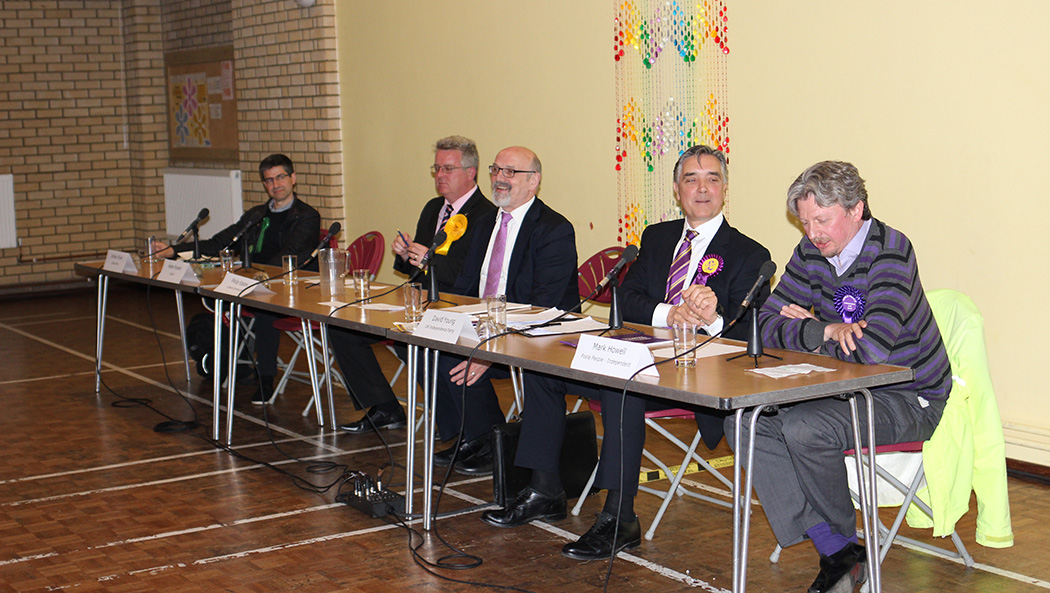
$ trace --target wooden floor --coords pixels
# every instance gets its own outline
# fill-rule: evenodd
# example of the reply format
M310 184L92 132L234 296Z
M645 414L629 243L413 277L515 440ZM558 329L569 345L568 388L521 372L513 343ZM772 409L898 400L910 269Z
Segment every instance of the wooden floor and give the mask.
M0 591L162 591L183 592L474 591L478 588L447 578L538 592L601 591L609 563L581 563L560 556L560 547L589 527L603 497L588 499L581 516L502 531L481 523L476 505L491 499L491 481L452 475L440 501L440 511L464 511L437 523L438 529L420 540L403 527L333 502L345 470L374 472L388 461L403 462L405 430L386 433L388 450L376 435L340 435L299 414L308 399L306 386L296 383L266 412L247 401L250 387L241 388L234 433L235 455L211 445L205 428L173 434L153 431L166 416L211 425L210 383L194 375L188 386L182 365L172 293L113 283L110 296L103 393L94 391L95 298L93 292L0 303ZM924 553L895 546L884 565L884 592L1031 592L1050 589L1050 489L1045 484L1010 480L1016 546L1008 549L987 549L974 543L975 502L957 528L978 565L971 568ZM617 559L612 569L609 591L722 591L731 588L731 511L686 498L674 501L654 540ZM775 542L759 507L753 520L749 587L750 591L804 591L816 573L816 554L807 543L789 548L775 566L766 559ZM410 548L420 545L419 556L432 562L455 553L441 541L484 560L473 570L426 569L415 562ZM652 518L660 501L642 493L636 503L644 528ZM341 423L358 418L342 392L336 407ZM701 473L689 477L728 500L728 492ZM153 408L121 404L123 398L147 398ZM675 431L690 436L696 425L682 421ZM317 473L321 461L339 465L333 472ZM381 349L381 361L393 371L395 359ZM712 457L729 456L724 442ZM929 534L904 530L927 540ZM393 480L404 483L400 469Z

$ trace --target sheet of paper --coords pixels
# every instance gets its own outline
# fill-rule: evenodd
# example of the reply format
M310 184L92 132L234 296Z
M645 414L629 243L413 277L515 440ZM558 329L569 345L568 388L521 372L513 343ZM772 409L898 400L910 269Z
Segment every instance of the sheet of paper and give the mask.
M486 313L486 306L484 302L467 305L461 305L442 309L442 310L457 313L463 313L471 315L476 315ZM531 308L531 305L525 304L507 302L507 311L521 310Z
M586 332L589 331L602 331L608 329L608 323L597 321L590 317L586 318L564 322L551 326L527 330L525 333L531 336L544 336Z
M387 311L400 311L405 309L404 305L397 305L382 303L366 303L359 305L361 308L366 310Z
M773 378L781 378L804 374L808 374L811 372L830 372L835 369L821 367L807 363L800 364L790 364L764 368L750 369L746 370L757 373Z

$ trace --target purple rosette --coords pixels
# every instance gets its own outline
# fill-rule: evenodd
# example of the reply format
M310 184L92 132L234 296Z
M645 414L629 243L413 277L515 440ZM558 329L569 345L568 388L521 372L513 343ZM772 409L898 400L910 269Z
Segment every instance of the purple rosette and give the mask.
M698 264L697 270L693 282L694 285L706 285L707 280L721 271L724 266L724 261L722 257L716 254L707 254L702 258Z
M834 296L834 305L837 311L840 315L844 323L856 323L862 318L865 311L866 303L864 295L857 289L851 286L842 286L835 291Z

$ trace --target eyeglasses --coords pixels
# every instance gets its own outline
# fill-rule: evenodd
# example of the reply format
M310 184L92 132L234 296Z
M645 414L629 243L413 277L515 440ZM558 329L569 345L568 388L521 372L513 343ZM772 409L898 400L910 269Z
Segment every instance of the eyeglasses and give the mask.
M501 172L508 178L512 178L519 173L535 173L538 171L526 170L518 170L507 167L502 167L494 164L489 166L489 172L491 176L498 177Z
M459 169L465 169L470 167L463 166L439 165L435 164L430 167L431 172L436 175L440 172L447 174L449 174L453 171Z
M282 173L275 176L276 177L264 178L262 181L265 186L272 186L276 182L282 182L290 177L288 174Z

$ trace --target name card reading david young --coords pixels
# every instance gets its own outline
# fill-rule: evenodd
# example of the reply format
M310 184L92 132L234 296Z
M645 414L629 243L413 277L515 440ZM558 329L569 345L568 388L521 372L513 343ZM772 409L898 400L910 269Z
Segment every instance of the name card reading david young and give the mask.
M130 254L123 252L110 249L107 252L107 256L103 266L103 270L116 273L121 273L138 274L138 267L135 263Z
M572 369L625 379L629 378L640 369L652 364L655 359L647 346L615 339L583 334L579 340L571 366ZM658 377L659 373L656 368L650 366L639 374Z
M473 329L471 317L465 313L450 312L439 310L427 310L412 335L447 343L455 343L461 335L468 338L473 333L475 342L477 340L476 333Z
M171 260L165 260L161 271L158 276L158 280L177 284L185 284L198 285L200 282L194 273L188 262Z
M233 296L239 296L249 294L253 292L261 294L274 294L274 292L265 287L263 283L257 280L241 276L227 271L222 281L215 289L216 292Z

